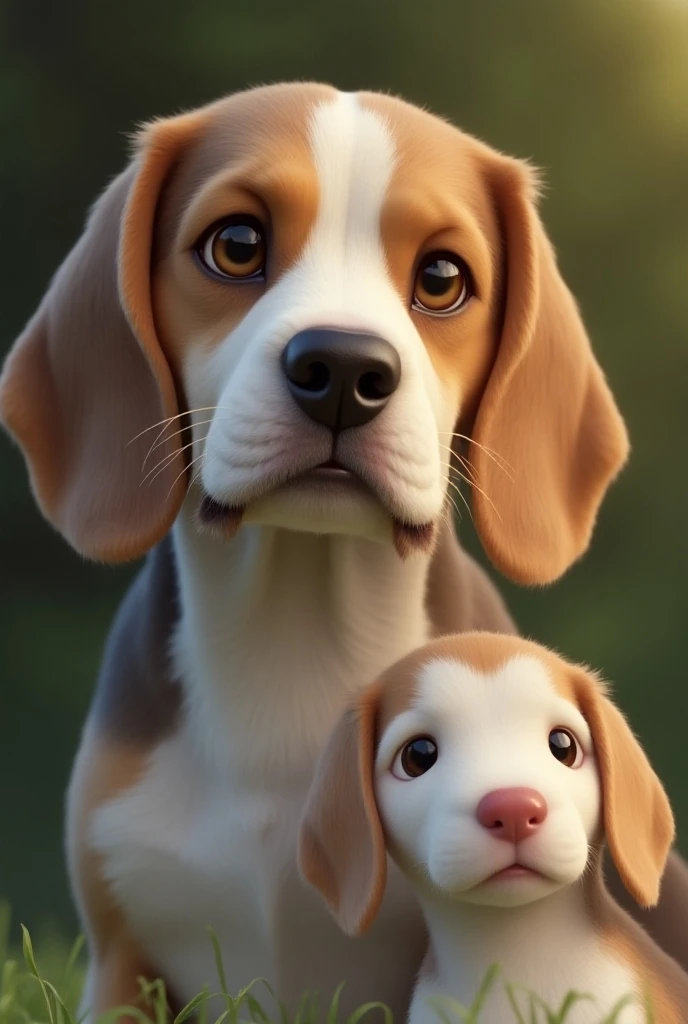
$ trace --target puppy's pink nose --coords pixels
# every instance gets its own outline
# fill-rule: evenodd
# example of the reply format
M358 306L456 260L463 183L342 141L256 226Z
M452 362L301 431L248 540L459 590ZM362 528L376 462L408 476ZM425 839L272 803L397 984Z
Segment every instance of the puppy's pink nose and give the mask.
M547 805L543 796L534 789L521 787L499 789L489 793L481 799L476 810L477 821L496 838L513 843L518 843L534 834L547 817Z

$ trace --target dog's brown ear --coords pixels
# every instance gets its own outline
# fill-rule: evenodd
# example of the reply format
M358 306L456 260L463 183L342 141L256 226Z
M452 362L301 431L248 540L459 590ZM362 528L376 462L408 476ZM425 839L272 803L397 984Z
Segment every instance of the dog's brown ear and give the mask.
M669 801L660 781L622 714L602 692L598 683L581 670L575 670L574 682L577 702L591 729L601 783L605 834L612 858L626 889L641 907L652 907L658 903L661 879L675 834L674 819Z
M526 164L496 155L489 157L487 174L503 236L502 284L503 316L497 357L476 416L470 454L481 490L473 489L474 518L483 544L493 563L510 578L523 584L543 584L555 580L586 551L603 494L627 458L628 442L625 427L591 347L574 299L558 271L555 255L536 211L534 176Z
M364 695L357 708L346 713L335 729L320 760L308 798L300 827L298 850L298 862L302 876L321 894L343 931L350 936L361 935L371 925L379 909L384 893L387 869L385 840L375 801L373 778L374 767L377 694L374 690Z
M156 332L151 301L151 255L157 199L169 170L198 128L202 115L190 114L153 124L140 134L138 150L130 166L114 180L93 207L82 236L58 270L40 306L10 352L0 379L0 417L24 451L35 496L43 513L76 549L89 558L115 562L137 557L148 549L167 531L177 512L187 485L178 441L169 440L156 449L156 463L169 455L169 467L150 484L143 480L142 465L158 431L137 434L178 412L173 379Z

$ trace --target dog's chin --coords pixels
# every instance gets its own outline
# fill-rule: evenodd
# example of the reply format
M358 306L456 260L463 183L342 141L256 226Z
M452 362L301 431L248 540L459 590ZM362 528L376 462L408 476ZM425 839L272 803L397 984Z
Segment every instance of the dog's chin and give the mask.
M544 898L563 888L568 884L536 871L524 870L520 872L501 872L471 887L456 893L454 898L469 904L506 908L524 906Z
M442 879L435 879L434 883L451 901L478 905L508 908L522 906L539 900L578 882L581 876L579 872L563 870L555 865L526 861L511 861L503 866L495 865L493 870L478 877L460 877L460 872L453 878L451 872L444 871Z
M415 553L429 553L435 543L435 523L416 524L398 519L385 506L372 489L354 474L336 465L326 465L300 475L256 497L242 505L204 493L198 510L197 521L200 529L222 540L231 540L245 523L319 535L339 535L362 538L383 544L392 544L400 558L405 559Z

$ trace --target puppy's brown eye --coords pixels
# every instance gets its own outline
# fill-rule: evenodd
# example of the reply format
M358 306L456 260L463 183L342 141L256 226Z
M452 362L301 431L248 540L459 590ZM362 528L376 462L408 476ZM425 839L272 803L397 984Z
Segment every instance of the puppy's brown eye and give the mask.
M431 737L417 737L406 744L398 754L393 767L393 773L399 778L416 778L426 773L436 762L438 755L437 745Z
M264 270L266 251L263 230L258 221L247 216L238 216L222 223L203 239L197 250L199 257L204 265L215 274L231 279L261 278Z
M412 307L421 312L433 314L446 314L457 311L467 302L471 295L469 272L464 263L457 257L451 254L434 253L424 258L417 270Z
M579 767L583 760L583 752L574 736L569 730L562 728L556 728L549 733L549 747L552 754L559 762L568 767L573 768Z

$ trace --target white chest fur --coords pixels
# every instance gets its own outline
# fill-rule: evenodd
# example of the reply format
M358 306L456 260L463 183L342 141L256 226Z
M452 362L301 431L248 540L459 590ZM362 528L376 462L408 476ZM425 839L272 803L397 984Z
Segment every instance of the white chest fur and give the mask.
M183 1002L205 987L218 991L209 925L219 936L229 988L236 992L256 977L265 977L293 1009L305 990L318 990L326 1000L341 981L347 981L345 1009L381 998L403 1015L425 946L424 931L419 910L404 881L393 871L381 916L365 939L345 939L315 894L301 882L296 870L296 836L301 810L320 749L350 696L393 660L425 639L427 631L423 610L425 565L404 566L383 546L344 539L292 538L282 551L279 536L265 537L246 529L241 550L232 544L219 565L216 545L190 534L177 537L183 612L176 656L187 695L183 726L152 752L148 768L138 785L99 809L92 818L92 842L103 853L105 870L133 932Z
M101 809L93 819L92 839L105 856L106 871L134 933L184 1002L207 985L212 992L219 990L208 929L210 925L218 934L229 987L235 993L255 977L266 977L292 1007L306 989L320 989L324 1000L346 979L349 1004L380 998L395 1001L397 991L404 1000L422 954L422 929L416 906L400 877L392 884L380 922L365 940L344 939L316 896L302 884L295 870L296 828L305 791L300 787L265 788L225 783L198 769L188 735L181 733L155 750L148 772L136 788Z
M575 1004L566 1017L567 1024L598 1024L629 994L634 998L614 1019L619 1024L643 1024L646 1018L637 994L637 981L631 969L611 955L592 926L581 889L575 887L519 909L460 906L460 921L436 908L428 909L432 946L414 994L409 1024L437 1024L437 1015L430 1002L447 997L471 1006L479 984L492 964L499 963L501 971L480 1016L481 1024L502 1024L515 1018L505 987L510 984L524 1020L545 1024L549 1019L541 1004L531 1004L530 993L536 993L550 1010L558 1011L571 990L591 997Z

